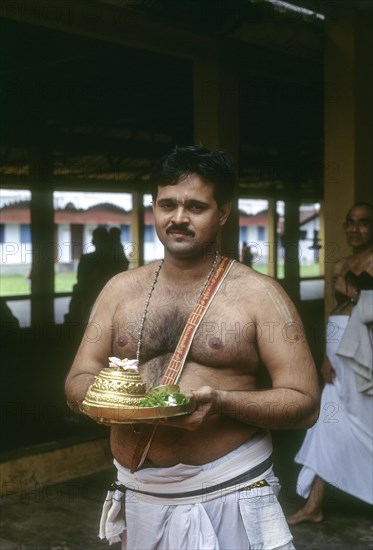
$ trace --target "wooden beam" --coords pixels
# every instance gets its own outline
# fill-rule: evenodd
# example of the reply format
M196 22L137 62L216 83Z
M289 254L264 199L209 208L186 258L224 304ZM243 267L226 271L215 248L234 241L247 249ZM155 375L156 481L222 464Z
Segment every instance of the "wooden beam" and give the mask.
M30 151L30 175L27 182L32 189L30 208L31 216L32 264L30 276L31 282L31 326L36 327L54 323L54 266L58 254L54 236L54 219L53 192L45 187L46 182L50 182L52 178L51 156L49 150L36 148Z
M37 136L39 145L53 147L55 151L62 150L66 155L73 154L74 156L87 155L100 155L111 154L133 159L148 159L153 160L158 158L174 145L174 138L171 136L167 136L164 141L157 141L154 139L119 139L103 135L105 134L96 135L93 130L91 134L79 134L78 132L70 131L63 132L51 128L45 130ZM9 148L14 147L26 148L35 141L37 130L30 128L13 129L6 134L6 143ZM32 138L34 134L34 141Z
M37 25L52 29L137 48L182 58L193 59L199 56L209 47L211 42L209 38L166 23L155 16L149 16L129 9L122 6L118 7L89 0L81 0L77 2L73 0L23 0L15 2L11 0L2 0L1 16L5 18L28 24Z

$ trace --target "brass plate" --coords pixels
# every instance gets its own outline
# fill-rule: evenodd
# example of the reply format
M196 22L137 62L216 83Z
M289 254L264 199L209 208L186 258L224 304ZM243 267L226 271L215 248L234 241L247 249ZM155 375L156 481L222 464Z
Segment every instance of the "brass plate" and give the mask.
M156 420L166 419L192 413L196 406L195 402L191 401L187 404L163 407L146 407L126 408L120 407L112 408L102 407L91 405L83 401L79 405L82 412L96 421L100 423L122 424L145 423L153 423Z

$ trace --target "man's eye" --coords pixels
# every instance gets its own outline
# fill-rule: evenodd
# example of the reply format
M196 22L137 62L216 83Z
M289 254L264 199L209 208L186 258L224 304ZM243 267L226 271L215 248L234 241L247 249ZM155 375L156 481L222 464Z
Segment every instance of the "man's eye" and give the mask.
M160 203L162 204L158 204L159 208L163 209L164 210L170 210L174 208L176 206L172 203Z
M346 220L346 221L344 225L347 228L357 227L358 228L367 228L369 225L369 220L365 220L363 219L361 220Z
M204 209L202 205L190 205L189 208L190 211L198 213L203 211Z

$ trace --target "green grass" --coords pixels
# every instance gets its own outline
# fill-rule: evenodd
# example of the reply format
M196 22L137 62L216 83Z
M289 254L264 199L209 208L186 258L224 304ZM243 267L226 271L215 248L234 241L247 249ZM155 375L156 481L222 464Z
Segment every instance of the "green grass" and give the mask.
M76 283L76 273L74 272L68 272L64 273L60 273L56 274L55 279L55 292L71 292L74 284Z
M320 270L320 264L312 264L308 266L301 266L300 271L301 278L316 277L321 277Z
M19 295L26 294L30 294L30 285L28 280L24 276L20 275L14 275L12 276L1 276L0 283L0 296Z
M30 285L28 280L23 275L13 275L11 276L2 276L0 280L0 296L13 296L30 294ZM71 292L76 280L76 272L66 272L64 273L57 273L55 277L55 292L59 293L66 292Z
M320 268L319 264L312 264L308 266L300 266L300 274L301 278L316 277L320 277ZM259 272L264 274L268 274L268 264L257 264L253 263L253 269ZM284 265L278 265L277 270L277 274L278 278L284 278Z
M12 276L2 276L0 280L0 296L13 296L30 294L30 287L29 282L23 275L14 275ZM55 292L57 293L72 292L73 285L76 283L76 272L64 272L62 273L57 273L55 277ZM301 277L319 277L319 264L313 264L309 266L301 266ZM268 266L264 264L257 264L259 265L253 264L253 269L261 273L267 274L267 270ZM278 277L283 279L284 273L283 267L281 264L278 268Z

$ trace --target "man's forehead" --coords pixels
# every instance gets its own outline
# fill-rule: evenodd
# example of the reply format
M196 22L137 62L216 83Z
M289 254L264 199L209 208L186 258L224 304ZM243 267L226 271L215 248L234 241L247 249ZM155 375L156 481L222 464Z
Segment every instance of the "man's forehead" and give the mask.
M358 220L363 220L361 219L367 220L371 220L372 216L369 208L363 207L356 207L348 214L347 219Z
M173 198L182 196L185 198L193 198L198 199L198 196L203 195L213 195L213 186L209 182L205 182L197 176L192 176L181 180L175 184L162 186L158 186L158 196Z

